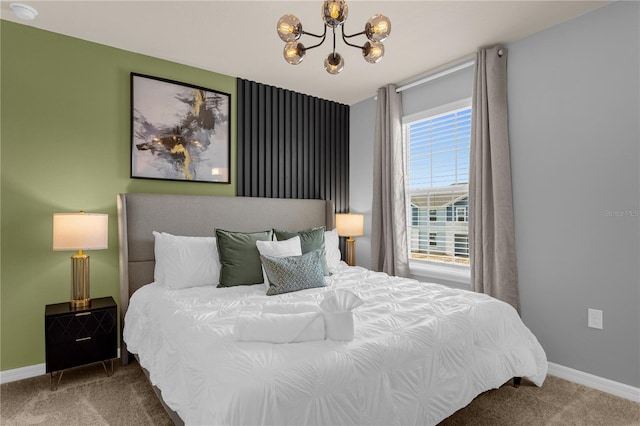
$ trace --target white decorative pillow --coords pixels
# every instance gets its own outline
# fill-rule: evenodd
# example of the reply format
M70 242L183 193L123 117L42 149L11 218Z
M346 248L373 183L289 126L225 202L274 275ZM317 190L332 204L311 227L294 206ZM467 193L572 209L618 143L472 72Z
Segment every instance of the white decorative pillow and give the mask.
M170 234L153 231L155 242L154 248L155 258L154 281L163 286L172 289L211 285L218 285L220 277L220 262L215 237L199 237L177 236Z
M301 238L298 236L282 241L256 241L256 246L261 256L269 256L279 258L302 255L301 246ZM263 269L264 285L267 290L269 289L270 285L266 274L264 268Z
M338 233L336 229L329 231L325 231L325 244L326 262L329 270L333 270L339 267L341 259L341 254L339 248L339 238Z

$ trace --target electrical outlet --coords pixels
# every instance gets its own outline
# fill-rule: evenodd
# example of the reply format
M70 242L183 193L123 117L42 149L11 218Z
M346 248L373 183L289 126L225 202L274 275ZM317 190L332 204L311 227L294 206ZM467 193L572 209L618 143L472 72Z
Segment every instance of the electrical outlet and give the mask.
M603 311L601 310L593 309L589 308L588 311L588 327L598 329L603 329Z

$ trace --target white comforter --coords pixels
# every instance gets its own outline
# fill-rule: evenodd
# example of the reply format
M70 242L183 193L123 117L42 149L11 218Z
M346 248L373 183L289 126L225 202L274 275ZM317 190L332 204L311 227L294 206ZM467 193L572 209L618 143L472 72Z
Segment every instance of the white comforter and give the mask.
M386 275L343 264L328 280L329 287L266 297L263 285L223 288L203 287L169 291L155 284L145 286L132 296L125 320L124 338L130 352L138 354L141 365L149 371L152 383L161 389L164 400L188 424L227 425L376 425L434 425L465 406L482 391L498 387L514 376L526 377L541 386L547 371L546 356L538 341L524 325L512 307L488 296ZM239 310L261 311L264 304L308 302L320 303L324 292L343 287L359 296L365 303L355 310L355 340L348 342L326 340L287 344L235 342L231 333Z

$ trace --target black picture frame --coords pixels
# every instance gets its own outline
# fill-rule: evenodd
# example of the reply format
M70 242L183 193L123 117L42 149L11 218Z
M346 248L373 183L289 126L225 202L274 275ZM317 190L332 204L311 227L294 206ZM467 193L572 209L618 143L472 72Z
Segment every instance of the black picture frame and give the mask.
M147 75L131 72L131 178L217 183L229 184L231 180L231 95L217 90Z

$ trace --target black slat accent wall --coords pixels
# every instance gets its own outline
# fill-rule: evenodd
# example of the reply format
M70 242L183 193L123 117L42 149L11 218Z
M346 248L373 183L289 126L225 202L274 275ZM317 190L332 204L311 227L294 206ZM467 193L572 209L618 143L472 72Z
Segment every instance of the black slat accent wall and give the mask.
M270 86L243 79L237 79L237 117L238 123L237 142L238 160L237 195L276 198L322 199L334 200L337 212L347 212L349 208L349 106Z

